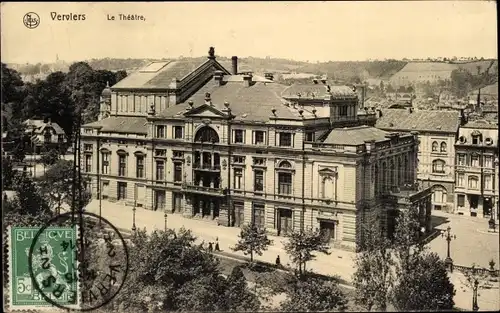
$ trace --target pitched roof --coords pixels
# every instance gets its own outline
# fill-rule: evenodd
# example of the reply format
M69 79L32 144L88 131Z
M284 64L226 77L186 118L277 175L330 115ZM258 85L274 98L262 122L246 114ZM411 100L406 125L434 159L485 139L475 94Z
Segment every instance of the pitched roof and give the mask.
M30 132L33 128L35 133L41 133L43 132L45 128L49 126L48 122L46 123L42 120L33 119L29 119L25 121L24 120L24 124L29 127L28 128L25 132ZM53 128L57 135L64 135L65 131L56 123L52 122L50 122L50 126Z
M466 128L483 129L496 129L498 128L498 124L491 123L487 121L482 120L478 120L476 121L472 121L462 126L462 128Z
M321 82L317 84L295 84L289 87L283 91L282 96L285 98L294 98L292 99L301 98L323 98L330 93L335 98L354 98L358 95L353 91L351 87L345 86L330 86L330 92L327 91L328 86L321 83ZM300 97L297 95L300 94Z
M413 110L410 114L410 111L406 109L384 109L381 111L382 116L378 118L375 126L378 128L402 131L438 131L454 133L457 132L460 124L460 112L456 111L424 110Z
M364 125L362 126L352 127L338 128L332 129L328 135L323 141L323 143L331 144L348 145L358 145L362 144L366 141L375 140L384 140L388 138L384 137L389 134L389 132L373 127Z
M199 67L208 62L211 62L212 60L196 58L197 59L185 59L157 62L153 62L137 71L132 73L113 86L112 89L125 89L146 88L150 89L161 88L168 88L173 79L181 80Z
M146 117L119 116L117 117L110 117L94 122L83 125L83 127L101 128L100 131L103 132L128 133L139 134L147 134L147 130L146 125L147 125L147 121Z
M242 81L234 81L239 79L233 76L226 78L227 82L220 86L212 80L206 84L185 102L168 108L157 115L163 117L172 117L181 116L189 106L188 102L193 100L193 108L199 107L205 104L205 94L210 93L211 102L217 110L224 110L224 102L229 102L231 111L236 120L267 122L272 114L272 108L276 109L276 117L281 118L297 119L301 117L297 109L285 105L285 100L281 97L281 93L287 86L271 82L257 82L249 87L246 87Z

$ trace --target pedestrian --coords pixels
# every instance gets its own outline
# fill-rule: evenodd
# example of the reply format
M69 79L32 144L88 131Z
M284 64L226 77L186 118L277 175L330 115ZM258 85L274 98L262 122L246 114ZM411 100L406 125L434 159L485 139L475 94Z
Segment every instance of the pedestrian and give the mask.
M211 242L209 242L208 248L209 252L213 252L213 243Z
M280 267L281 263L280 265L280 257L279 254L276 258L276 261L275 262L277 267Z
M218 237L216 238L215 247L215 251L220 251L220 249L218 241Z

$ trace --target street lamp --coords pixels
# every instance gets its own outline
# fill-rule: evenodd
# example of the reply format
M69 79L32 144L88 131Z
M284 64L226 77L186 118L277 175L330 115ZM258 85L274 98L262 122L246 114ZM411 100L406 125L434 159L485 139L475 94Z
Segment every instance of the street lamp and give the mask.
M167 223L168 215L166 210L165 209L164 217L165 223L164 228L166 232L167 229Z
M479 283L477 278L475 278L473 286L473 294L472 309L473 311L477 311L479 310L477 298L478 294L478 289Z
M136 201L134 201L134 206L132 210L133 210L133 220L132 231L135 232L136 230L135 216L136 214Z
M447 256L445 260L446 267L447 266L450 270L452 273L453 271L453 261L450 255L450 244L452 239L456 239L456 235L451 236L451 228L449 225L446 230L447 231L442 231L441 235L446 239L447 243ZM446 236L445 238L445 234L446 232Z

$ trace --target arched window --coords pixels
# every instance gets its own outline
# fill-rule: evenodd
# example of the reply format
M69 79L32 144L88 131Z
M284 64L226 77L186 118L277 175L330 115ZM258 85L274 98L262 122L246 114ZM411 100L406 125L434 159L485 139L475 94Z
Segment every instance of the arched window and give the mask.
M117 152L118 156L118 166L119 164L118 171L118 176L127 176L127 157L128 153L126 151L122 150L118 150Z
M392 159L390 162L389 184L389 188L391 188L396 185L395 184L396 172L394 162Z
M447 203L447 191L444 187L440 185L436 185L433 189L433 202L437 204Z
M382 176L380 184L381 186L381 190L383 191L387 190L387 184L388 186L387 179L387 167L386 162L383 162L381 172Z
M440 152L447 152L447 144L444 142L442 142L440 146Z
M404 179L406 183L412 183L409 181L410 173L408 157L406 154L404 157Z
M402 164L401 157L398 157L397 169L398 177L398 185L402 185L403 183L403 168Z
M438 150L438 144L435 140L432 144L432 152L437 152Z
M280 168L290 168L293 166L289 163L291 162L286 161L282 161L279 165Z
M212 128L208 126L204 126L198 130L195 136L195 142L208 142L215 143L219 142L219 137L216 131Z
M376 163L375 166L373 168L373 175L372 179L374 182L374 191L375 195L377 195L380 189L379 188L379 183L378 170L378 166Z
M470 178L469 176L468 183L468 187L471 189L478 189L478 177L476 176L471 176Z
M445 173L445 161L438 159L439 160L434 160L432 163L432 172L435 173Z

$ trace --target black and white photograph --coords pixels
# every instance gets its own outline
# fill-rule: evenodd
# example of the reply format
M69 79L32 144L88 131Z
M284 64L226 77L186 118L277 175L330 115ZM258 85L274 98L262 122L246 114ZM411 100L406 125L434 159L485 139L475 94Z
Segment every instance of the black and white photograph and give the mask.
M497 3L493 1L182 1L164 2L1 2L1 66L3 311L127 313L194 312L314 312L500 311L500 181L499 168Z

